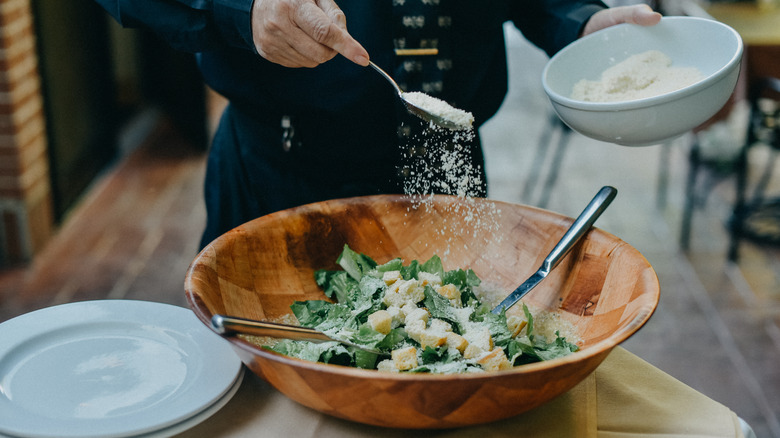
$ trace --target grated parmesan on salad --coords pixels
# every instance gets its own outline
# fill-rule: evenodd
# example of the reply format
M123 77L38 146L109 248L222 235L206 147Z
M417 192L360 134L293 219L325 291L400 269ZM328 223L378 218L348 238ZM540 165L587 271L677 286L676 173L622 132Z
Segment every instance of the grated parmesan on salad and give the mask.
M399 257L381 265L369 257L345 246L337 262L344 270L318 270L314 279L332 301L314 300L295 302L290 308L301 325L317 329L336 339L341 339L380 353L366 351L335 342L314 343L305 341L285 340L263 347L276 352L307 360L391 372L426 373L467 373L506 370L519 365L562 357L579 350L577 345L570 342L558 332L543 334L529 308L523 304L523 315L492 314L490 306L482 302L478 296L481 281L471 269L444 270L440 259L437 255L424 262L414 260L405 265Z

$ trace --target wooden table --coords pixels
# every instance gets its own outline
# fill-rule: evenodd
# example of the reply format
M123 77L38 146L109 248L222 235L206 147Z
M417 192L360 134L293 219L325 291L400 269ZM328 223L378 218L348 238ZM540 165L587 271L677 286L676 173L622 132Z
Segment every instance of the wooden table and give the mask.
M780 77L780 6L775 7L761 6L752 2L741 2L739 3L714 3L706 8L706 12L715 19L732 27L741 35L745 46L746 73L748 82L757 77L765 76Z

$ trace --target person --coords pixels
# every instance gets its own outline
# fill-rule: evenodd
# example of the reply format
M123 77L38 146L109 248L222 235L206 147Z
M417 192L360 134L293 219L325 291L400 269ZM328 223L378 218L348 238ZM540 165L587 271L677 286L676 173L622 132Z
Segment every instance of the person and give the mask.
M204 189L207 220L200 247L232 228L267 213L322 200L380 193L401 193L410 171L404 160L414 156L423 161L433 158L421 144L420 133L427 129L425 122L408 115L393 88L368 66L369 60L384 68L408 91L422 91L472 113L476 129L499 109L507 90L507 67L502 24L511 19L529 41L552 55L577 38L618 23L653 25L662 17L645 4L611 8L597 0L327 0L95 0L124 27L150 28L176 49L195 53L205 83L230 102L222 115L209 151ZM484 176L482 152L477 134L467 142L468 166ZM487 196L484 182L471 195ZM453 134L445 131L435 134L442 138Z

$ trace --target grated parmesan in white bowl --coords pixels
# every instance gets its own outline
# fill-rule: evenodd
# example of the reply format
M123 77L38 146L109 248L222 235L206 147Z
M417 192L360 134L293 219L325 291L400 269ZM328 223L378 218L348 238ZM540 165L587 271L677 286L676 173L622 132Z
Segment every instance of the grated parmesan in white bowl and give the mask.
M598 81L583 79L574 84L571 99L593 102L617 102L633 100L657 96L681 89L704 79L703 74L695 67L679 67L673 66L672 59L659 50L650 50L629 57L625 60L605 70Z

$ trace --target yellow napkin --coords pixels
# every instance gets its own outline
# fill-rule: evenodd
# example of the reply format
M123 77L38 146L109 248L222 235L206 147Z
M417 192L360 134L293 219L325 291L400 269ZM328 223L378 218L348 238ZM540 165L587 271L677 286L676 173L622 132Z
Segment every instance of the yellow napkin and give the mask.
M729 409L698 392L621 348L616 348L595 372L599 437L728 437L743 437L738 417Z
M415 431L378 428L336 419L304 407L286 398L253 374L248 373L242 386L232 400L211 418L184 433L179 437L228 437L232 438L295 437L339 438L360 437L418 437L477 438L528 437L675 438L692 438L743 437L737 416L729 409L687 386L622 348L617 347L592 375L573 389L541 407L512 418L488 424L460 429Z

